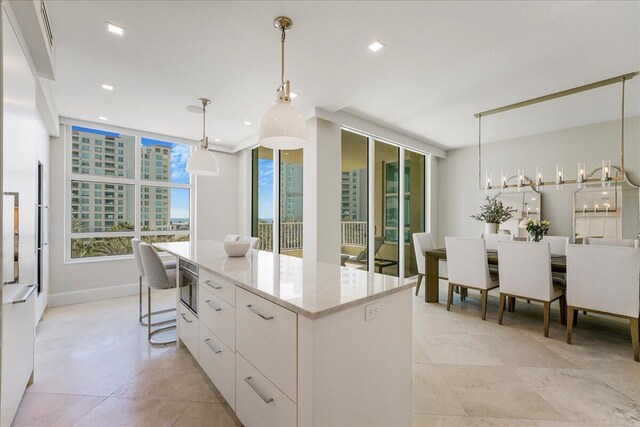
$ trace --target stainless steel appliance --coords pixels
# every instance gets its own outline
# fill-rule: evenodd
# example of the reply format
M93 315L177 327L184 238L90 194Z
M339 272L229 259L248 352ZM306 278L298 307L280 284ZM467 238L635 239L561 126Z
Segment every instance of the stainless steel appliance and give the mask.
M180 299L193 313L197 315L198 285L198 267L183 260L180 260L179 265L179 285Z

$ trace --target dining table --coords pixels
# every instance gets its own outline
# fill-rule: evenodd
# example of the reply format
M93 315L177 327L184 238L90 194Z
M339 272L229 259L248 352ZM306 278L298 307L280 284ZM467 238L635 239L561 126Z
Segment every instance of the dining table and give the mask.
M447 259L446 248L439 248L425 251L425 287L425 303L439 303L439 279L448 280L448 278L440 275L439 268L439 261ZM566 256L551 254L551 270L555 273L566 273ZM487 257L489 265L499 265L499 260L497 250L487 250Z

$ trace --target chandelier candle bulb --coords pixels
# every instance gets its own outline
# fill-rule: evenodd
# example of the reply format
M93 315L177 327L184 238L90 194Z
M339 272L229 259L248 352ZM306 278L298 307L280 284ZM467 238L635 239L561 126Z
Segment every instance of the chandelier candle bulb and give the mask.
M543 174L543 167L537 167L536 170L536 186L539 187L543 186L544 185Z
M585 180L585 175L586 165L584 162L580 162L579 164L578 162L578 173L577 182L579 183L583 183Z
M602 162L601 175L601 180L604 181L609 181L611 178L610 174L611 166L611 161L609 160L603 160Z
M507 182L508 176L507 178L507 173L506 171L502 171L501 174L501 185L503 189L507 187Z
M492 188L492 174L488 172L486 174L486 185L485 189L487 190L491 190Z
M524 186L525 174L524 169L518 169L517 186L519 189Z

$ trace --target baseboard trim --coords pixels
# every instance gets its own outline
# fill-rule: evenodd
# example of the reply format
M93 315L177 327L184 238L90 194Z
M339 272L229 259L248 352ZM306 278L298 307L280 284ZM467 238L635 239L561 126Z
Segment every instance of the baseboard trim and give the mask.
M139 283L132 283L120 285L75 291L57 293L53 293L49 295L48 307L54 307L70 305L115 298L129 296L138 294L139 290Z

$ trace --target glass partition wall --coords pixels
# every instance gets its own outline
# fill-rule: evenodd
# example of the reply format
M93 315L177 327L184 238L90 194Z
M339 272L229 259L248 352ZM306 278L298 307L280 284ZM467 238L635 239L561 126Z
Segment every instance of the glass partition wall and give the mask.
M303 257L303 149L297 150L280 150L280 166L279 195L280 229L279 235L280 241L280 253L287 255L299 257Z
M391 143L347 130L342 130L341 174L342 240L341 253L344 266L361 269L373 269L375 272L398 277L402 271L405 278L418 274L412 234L425 231L426 188L425 184L426 156ZM369 247L374 255L369 256Z
M368 137L345 130L342 131L341 158L341 255L343 265L366 270L368 269L368 213L369 209L368 198L368 148L369 144Z
M252 150L252 236L260 238L260 249L267 251L273 251L273 200L274 190L273 186L274 178L273 174L274 170L273 150L263 147L259 147Z

